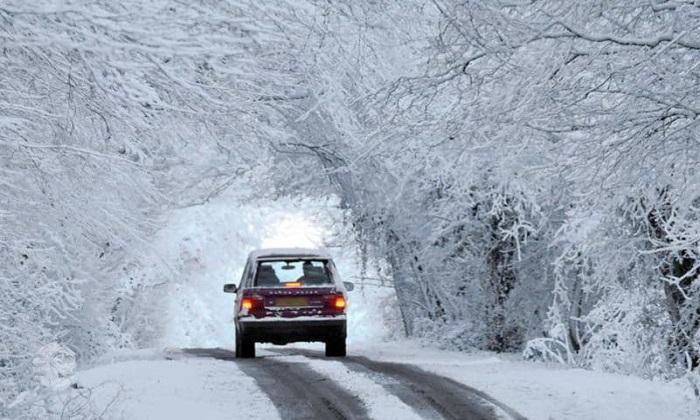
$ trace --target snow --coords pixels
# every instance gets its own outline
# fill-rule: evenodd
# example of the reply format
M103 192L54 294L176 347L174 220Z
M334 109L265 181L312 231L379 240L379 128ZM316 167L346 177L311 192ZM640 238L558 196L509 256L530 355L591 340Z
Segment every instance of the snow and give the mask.
M60 389L68 385L69 377L76 368L76 360L75 353L69 349L54 342L40 348L38 354L33 358L32 363L35 371L40 379L41 384L56 390Z
M499 355L485 352L469 354L428 348L415 341L402 341L374 344L357 344L349 347L350 355L360 355L377 360L411 364L482 390L532 420L605 418L623 420L682 419L697 419L700 414L700 404L682 391L680 383L666 383L631 377L519 360L517 355ZM134 352L122 351L102 358L102 364L78 373L76 379L81 388L89 390L92 412L101 412L106 409L105 418L153 419L226 418L275 419L279 416L271 400L258 387L253 378L247 376L231 361L177 356L178 352L147 349ZM269 347L259 345L259 357L272 357L281 362L306 364L362 400L373 419L408 419L419 418L414 410L384 388L377 377L351 370L340 360L313 359L299 355L281 355L268 351ZM320 349L319 345L299 344L291 347ZM165 361L166 355L176 359Z
M532 420L568 419L572 420L600 418L626 420L697 419L700 414L700 403L684 391L682 384L645 380L640 378L564 367L559 365L523 361L515 354L461 353L430 348L411 340L356 345L349 346L350 355L359 355L382 361L412 364L481 390ZM251 418L275 419L279 416L271 400L258 387L253 378L247 376L237 367L235 362L183 356L172 350L146 350L116 352L102 358L97 366L78 372L76 382L91 394L90 402L93 412L106 411L105 418L154 419L177 419L200 418L212 419ZM280 347L259 346L258 357L274 357L278 361L288 363L305 363L361 399L372 418L418 419L414 410L384 388L376 377L351 370L340 360L314 359L298 355L282 355L268 350ZM300 343L289 347L321 349L320 345Z
M569 420L610 419L622 420L691 419L700 418L700 402L691 395L681 383L645 380L641 378L565 367L561 365L523 361L518 354L502 355L486 352L470 354L426 348L415 341L404 341L349 349L350 353L367 355L378 360L413 364L483 391L514 409L531 420L565 419Z
M645 376L671 376L695 349L700 228L699 197L698 36L699 16L686 1L623 7L625 2L496 2L488 8L450 7L445 13L437 2L363 2L356 7L312 1L214 2L188 7L174 1L41 1L6 0L0 11L3 19L0 118L0 198L0 399L4 403L22 392L65 387L75 367L108 349L135 346L233 346L232 296L222 294L221 284L236 281L249 250L259 247L323 246L333 221L308 216L326 204L310 202L338 193L347 227L332 254L349 256L340 272L359 273L361 288L349 296L349 331L352 344L373 343L401 329L396 320L397 300L383 278L392 275L398 284L406 327L461 348L473 345L517 349L524 337L561 345L571 365L609 368ZM536 416L544 413L543 403L559 416L588 416L590 401L603 405L610 416L667 415L667 400L685 415L683 386L542 365L486 354L434 366L492 391ZM380 287L365 287L367 259L387 260ZM158 353L112 356L113 363L157 363ZM306 207L290 199L266 200L309 193ZM364 254L360 265L348 242L359 241ZM668 284L675 284L684 299L671 299ZM688 357L696 379L700 380L697 357ZM501 56L508 56L510 65L493 72ZM550 396L557 401L523 398L527 393ZM637 398L647 402L618 413ZM236 200L218 199L238 189ZM607 80L613 88L589 89Z
M176 360L135 360L103 365L78 373L77 382L80 386L90 390L93 413L103 413L105 419L167 419L171 420L200 418L209 420L239 418L254 419L279 419L278 414L269 398L259 390L253 379L244 374L231 362L187 358Z

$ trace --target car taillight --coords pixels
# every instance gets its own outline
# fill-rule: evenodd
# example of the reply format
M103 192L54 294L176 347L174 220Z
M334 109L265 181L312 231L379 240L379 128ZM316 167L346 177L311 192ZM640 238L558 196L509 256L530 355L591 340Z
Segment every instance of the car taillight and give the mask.
M345 310L347 303L343 295L330 295L327 301L327 304L330 309L341 311Z
M252 298L242 298L241 303L241 309L247 309L249 310L253 308L254 306L254 302Z
M242 310L253 311L257 310L262 309L263 306L261 298L250 296L244 296L241 300L240 306Z

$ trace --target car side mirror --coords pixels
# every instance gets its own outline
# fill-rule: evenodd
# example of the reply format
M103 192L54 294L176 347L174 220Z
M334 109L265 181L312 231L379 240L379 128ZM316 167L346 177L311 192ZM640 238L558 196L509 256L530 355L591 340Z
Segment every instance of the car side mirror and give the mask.
M346 291L353 291L354 289L354 283L346 281L343 282Z
M224 284L223 288L223 292L226 293L237 293L238 289L236 284Z

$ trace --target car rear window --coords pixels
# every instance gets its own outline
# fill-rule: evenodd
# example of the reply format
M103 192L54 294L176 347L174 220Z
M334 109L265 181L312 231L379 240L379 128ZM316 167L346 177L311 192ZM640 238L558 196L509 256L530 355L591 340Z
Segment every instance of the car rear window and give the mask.
M254 283L254 287L287 287L320 286L333 284L329 269L327 260L310 260L286 260L264 261L259 262Z

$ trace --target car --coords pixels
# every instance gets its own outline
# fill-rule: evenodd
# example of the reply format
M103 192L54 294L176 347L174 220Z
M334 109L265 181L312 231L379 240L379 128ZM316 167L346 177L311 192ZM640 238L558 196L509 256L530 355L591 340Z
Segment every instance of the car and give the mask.
M341 281L331 255L321 250L300 248L259 249L250 253L239 284L225 284L223 290L227 293L236 293L234 316L236 335L235 353L237 358L255 358L255 343L270 343L280 345L295 342L324 342L326 357L344 357L346 353L347 323L346 318L347 292L354 289L353 283Z

